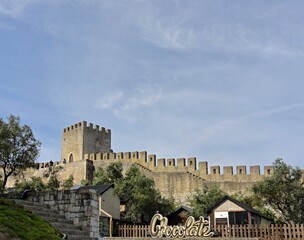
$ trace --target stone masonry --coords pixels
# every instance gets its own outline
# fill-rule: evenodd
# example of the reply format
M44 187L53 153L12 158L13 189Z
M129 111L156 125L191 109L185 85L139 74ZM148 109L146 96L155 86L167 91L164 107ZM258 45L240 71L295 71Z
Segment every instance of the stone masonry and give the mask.
M91 238L97 239L99 235L99 206L98 193L94 190L74 190L72 191L62 191L40 192L28 192L27 201L39 203L41 206L46 205L50 207L50 209L58 212L68 220L71 220L75 226L78 226L86 230L90 233Z
M196 190L201 189L205 185L218 185L220 188L229 193L246 192L251 188L252 184L260 180L265 176L273 174L273 166L264 166L264 175L261 175L260 166L250 166L249 172L246 166L225 166L222 168L219 166L212 166L208 167L208 163L199 161L195 157L187 158L169 158L171 159L158 158L153 154L148 155L146 151L138 152L113 152L111 149L111 130L82 121L63 129L62 138L61 160L55 163L51 167L49 163L39 163L35 169L31 168L24 172L22 176L11 177L8 183L8 187L13 187L15 180L28 179L33 176L43 177L46 172L57 166L63 167L58 173L59 180L64 180L73 175L75 184L79 184L83 179L92 181L93 171L99 167L105 168L111 163L119 161L123 162L124 171L126 171L131 164L136 164L142 172L155 181L156 186L160 191L163 196L173 198L178 203L182 204L188 202L190 197Z

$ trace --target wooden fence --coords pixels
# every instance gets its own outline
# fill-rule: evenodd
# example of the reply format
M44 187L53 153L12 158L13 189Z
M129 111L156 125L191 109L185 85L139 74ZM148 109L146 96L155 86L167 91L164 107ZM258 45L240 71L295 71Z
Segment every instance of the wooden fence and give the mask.
M285 240L304 239L304 224L286 225L252 225L251 226L247 225L233 225L229 227L224 225L217 226L216 230L219 232L221 237L227 237L258 238L262 240Z
M229 237L240 238L258 238L261 240L304 240L304 224L286 225L287 224L283 225L233 225L229 227L226 225L221 225L217 226L216 231L219 233L220 237L229 238ZM119 225L117 231L119 237L145 237L149 236L149 225Z
M147 225L119 225L118 228L118 236L121 237L147 237L149 232L149 226Z

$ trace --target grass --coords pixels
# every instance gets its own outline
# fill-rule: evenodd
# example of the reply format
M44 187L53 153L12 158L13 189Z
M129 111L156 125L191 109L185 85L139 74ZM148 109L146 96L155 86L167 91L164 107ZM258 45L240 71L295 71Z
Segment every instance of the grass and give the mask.
M24 206L16 205L14 201L9 200L0 198L0 232L5 234L9 239L13 238L25 240L57 240L61 239L61 234L57 230L53 228L43 219L39 216L34 214L23 208Z

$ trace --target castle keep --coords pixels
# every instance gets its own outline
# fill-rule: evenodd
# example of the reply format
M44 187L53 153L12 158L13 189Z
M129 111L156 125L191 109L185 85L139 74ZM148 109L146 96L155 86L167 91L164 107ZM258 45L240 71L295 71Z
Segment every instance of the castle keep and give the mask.
M102 153L106 153L111 151L111 130L100 127L91 123L87 126L87 122L83 121L63 129L62 138L61 160L68 160L69 163L79 160L85 159L85 154L89 153L93 154Z
M63 169L58 172L58 178L62 181L73 175L75 184L79 184L83 180L92 180L94 169L103 168L114 162L119 161L123 162L124 172L132 163L136 164L145 175L155 180L156 186L164 197L173 197L177 203L186 203L196 190L201 189L205 184L210 185L216 184L225 191L229 193L246 192L251 188L252 184L264 177L260 172L260 166L251 166L248 172L246 166L225 166L222 168L219 166L212 166L208 167L208 163L199 161L195 157L185 158L173 158L167 159L161 158L157 158L155 154L148 155L146 151L138 152L113 152L111 148L111 130L83 121L63 129L62 136L61 160L52 164L52 166L48 163L39 163L36 168L29 169L23 173L23 178L28 179L33 176L42 177L52 168L60 165ZM269 175L273 174L273 166L264 166L264 174ZM9 178L8 187L12 187L19 176Z

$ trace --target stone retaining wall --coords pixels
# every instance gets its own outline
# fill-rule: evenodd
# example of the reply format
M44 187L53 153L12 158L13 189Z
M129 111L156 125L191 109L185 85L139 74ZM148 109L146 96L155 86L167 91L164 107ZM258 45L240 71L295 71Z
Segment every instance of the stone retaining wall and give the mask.
M63 190L59 191L39 192L28 192L27 199L28 201L37 202L43 205L49 205L52 210L59 211L60 215L64 215L67 220L73 221L73 225L80 226L84 229L90 231L90 237L98 238L99 232L99 206L98 195L95 190L89 190Z

